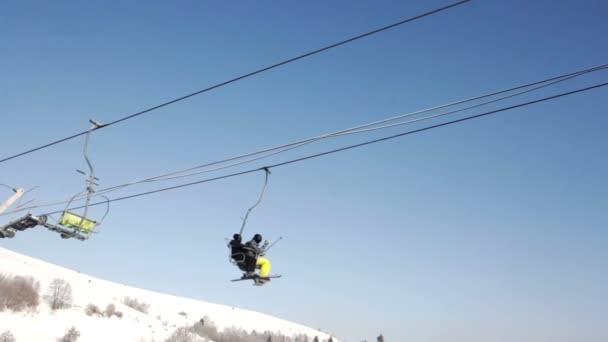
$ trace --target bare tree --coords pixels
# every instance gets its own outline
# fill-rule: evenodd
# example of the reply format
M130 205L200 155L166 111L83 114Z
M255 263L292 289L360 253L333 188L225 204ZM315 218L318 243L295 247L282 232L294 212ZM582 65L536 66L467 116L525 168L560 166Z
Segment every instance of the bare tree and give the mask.
M20 311L26 308L36 308L39 304L39 283L31 277L21 277L23 276L8 277L0 274L0 311L6 308L15 311Z
M309 342L309 337L307 335L303 334L299 334L294 338L294 342Z
M101 316L103 315L100 308L94 304L90 303L85 307L85 313L89 316L97 315Z
M71 285L64 280L58 278L53 280L49 286L47 294L45 298L49 304L52 310L54 310L71 307L73 298L72 295L72 290Z
M207 317L203 317L189 329L194 333L198 335L198 336L213 340L214 341L218 340L219 335L218 330L214 323Z
M11 331L7 330L0 335L0 342L16 342L16 340L14 336Z
M195 341L195 337L194 333L190 332L188 328L183 327L179 327L174 331L170 337L165 340L167 342L193 342Z
M130 307L140 312L147 314L150 305L142 301L142 302L139 301L135 298L131 298L127 296L123 298L122 303L129 307Z
M76 342L80 336L80 332L73 326L72 327L68 329L63 337L59 339L59 342Z
M114 304L111 303L107 305L105 311L104 310L104 315L109 318L113 316L115 314L116 310L116 308Z

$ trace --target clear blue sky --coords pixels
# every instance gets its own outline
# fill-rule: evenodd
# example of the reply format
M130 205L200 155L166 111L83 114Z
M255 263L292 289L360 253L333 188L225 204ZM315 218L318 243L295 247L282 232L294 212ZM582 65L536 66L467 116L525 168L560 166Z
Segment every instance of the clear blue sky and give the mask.
M271 239L285 238L271 250L272 270L285 276L260 289L245 283L230 283L240 272L228 263L225 239L239 229L244 212L255 202L264 181L262 172L114 203L98 235L86 242L66 241L43 229L27 231L10 240L0 240L0 246L119 283L263 312L327 331L350 342L373 341L382 332L388 341L496 342L501 341L605 341L608 299L608 186L605 178L608 173L608 89L601 89L275 169L263 203L250 215L246 237L258 232ZM600 0L568 1L476 1L181 102L94 133L89 152L103 187L188 167L608 62L608 2ZM0 110L3 128L1 158L86 130L89 118L108 122L296 55L444 5L447 1L175 1L171 2L37 1L4 2L0 14ZM38 202L65 198L84 189L84 178L73 170L85 168L80 138L0 164L0 183L27 188L39 185ZM330 140L230 171L244 170L410 129L403 127L373 134ZM608 78L606 70L492 108L602 82ZM111 195L116 197L227 173L220 173L131 188ZM0 189L3 199L11 192Z

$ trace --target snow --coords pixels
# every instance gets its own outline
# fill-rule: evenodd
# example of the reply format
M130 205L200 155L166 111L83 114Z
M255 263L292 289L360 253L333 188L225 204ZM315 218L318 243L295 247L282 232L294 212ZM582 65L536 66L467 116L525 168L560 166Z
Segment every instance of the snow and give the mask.
M10 330L18 341L54 341L63 336L70 327L75 326L80 333L79 341L165 341L177 328L193 324L206 316L221 330L232 327L258 332L269 331L290 336L298 334L308 335L311 341L316 335L322 341L329 339L329 335L311 328L254 311L164 294L119 284L93 277L4 249L0 247L0 274L8 276L22 276L33 277L40 282L40 295L44 295L52 279L63 279L71 285L73 297L73 304L71 308L52 311L42 297L40 306L33 312L14 312L6 310L0 313L0 335L3 331ZM114 317L110 318L94 315L88 316L83 309L90 304L94 304L102 311L110 304L115 304L116 310L122 312L123 318ZM126 296L149 305L148 313L142 313L127 306L121 302Z

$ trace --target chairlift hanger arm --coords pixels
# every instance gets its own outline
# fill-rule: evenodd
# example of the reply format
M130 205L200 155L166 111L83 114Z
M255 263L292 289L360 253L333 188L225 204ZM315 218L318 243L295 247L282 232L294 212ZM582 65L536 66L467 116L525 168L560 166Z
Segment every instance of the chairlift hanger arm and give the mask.
M85 190L73 196L67 204L57 224L52 224L48 223L44 225L50 230L58 232L62 238L76 238L80 240L84 240L89 238L91 234L95 232L95 228L100 225L105 218L109 211L109 200L106 196L100 195L105 198L106 206L106 210L101 220L96 221L87 217L91 196L95 191L94 186L98 185L95 180L100 181L94 174L94 168L88 156L88 148L91 132L96 129L104 126L93 120L88 120L94 125L89 128L86 134L83 152L84 158L89 168L89 173L79 170L76 171L86 176L86 186ZM86 194L86 200L84 206L83 214L77 214L68 210L75 199L83 195Z
M89 168L90 172L88 175L90 178L94 178L96 179L94 176L94 169L91 162L90 161L88 155L88 148L90 137L91 132L99 128L104 126L104 125L92 119L88 121L94 125L89 128L89 129L86 134L85 139L85 143L83 148L83 152L85 160Z
M268 167L265 167L261 169L265 171L265 180L263 188L259 197L256 203L251 207L248 210L243 221L239 234L242 235L249 215L252 210L259 205L259 204L262 200L266 190L268 184L269 174L272 174L271 173Z

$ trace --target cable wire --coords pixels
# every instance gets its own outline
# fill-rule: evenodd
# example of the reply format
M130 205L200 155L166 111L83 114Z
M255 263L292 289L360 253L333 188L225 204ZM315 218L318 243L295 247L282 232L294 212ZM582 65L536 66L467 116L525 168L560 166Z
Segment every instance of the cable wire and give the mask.
M159 189L109 200L114 202L153 194L185 187L234 177L251 173L268 169L268 170L295 163L348 150L372 144L405 136L437 128L462 122L494 114L551 100L607 86L608 82L603 83L558 94L494 110L474 115L429 126L397 134L352 145L287 161L263 167L234 173L198 181ZM89 205L91 206L103 204L106 202L97 202ZM76 207L71 209L78 209L83 207ZM55 214L62 211L48 213Z
M5 184L0 183L0 187L1 186L5 187L13 191L14 192L16 192L17 191L15 187L12 187Z
M604 64L596 67L585 69L579 71L550 78L507 89L462 100L400 115L329 133L257 151L233 157L192 167L185 169L122 184L99 190L104 193L128 186L140 183L156 181L162 181L191 176L220 170L240 165L285 152L304 145L327 138L360 133L403 125L435 118L471 109L517 96L577 77L589 73L606 69L608 68L608 64ZM497 95L521 89L540 84L542 85L527 90L475 105L417 119L368 129L362 129L383 123L393 121L436 110ZM259 154L270 152L271 151L280 150L277 152L216 168L187 174L179 175L180 174L198 169L228 162Z
M257 160L293 149L318 140L344 135L360 133L373 130L382 129L434 118L478 107L527 93L536 90L592 72L603 70L608 68L608 64L598 66L534 82L519 86L450 103L404 114L329 133L277 146L200 165L193 167L156 176L100 190L101 191L111 190L115 188L121 188L127 185L160 180L166 180L190 176L219 170ZM366 130L361 130L364 128L432 111L505 93L548 82L549 83L511 95L472 106L414 120L390 125L382 126ZM171 176L198 169L228 162L272 151L279 149L284 149L279 152L222 167L195 173L172 177Z
M95 196L125 188L132 185L148 182L157 181L163 181L191 176L225 169L273 156L302 146L323 139L352 134L356 134L399 126L431 119L475 108L524 94L530 92L589 73L606 69L608 68L608 63L594 67L534 82L479 96L458 101L381 120L302 140L222 160L182 170L118 185L99 190ZM427 112L438 109L456 105L517 90L528 88L533 85L537 85L536 87L474 105L420 118L388 125L364 129L363 128ZM178 174L243 158L261 153L269 153L264 155L257 157L211 169L174 176ZM6 215L18 211L22 211L28 209L32 209L67 203L69 201L63 200L59 202L53 202L11 211L1 214L0 216ZM272 154L268 152L275 150Z
M264 72L296 61L334 48L375 34L434 14L471 1L472 0L463 0L422 14L379 28L357 36L326 46L260 69L214 85L178 98L124 117L106 124L95 129L98 130L124 121L189 98L215 89L253 76ZM81 132L32 149L1 159L0 163L64 142L86 134L86 131Z

